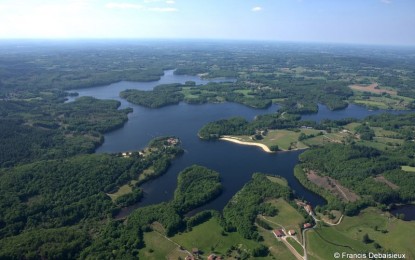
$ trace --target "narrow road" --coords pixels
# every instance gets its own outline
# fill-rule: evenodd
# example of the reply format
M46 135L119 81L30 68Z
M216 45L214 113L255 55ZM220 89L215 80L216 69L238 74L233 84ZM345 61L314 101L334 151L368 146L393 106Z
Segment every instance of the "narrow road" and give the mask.
M293 236L287 235L285 236L280 238L281 240L287 247L298 260L307 260L306 253L306 251L304 247L300 242L296 236ZM294 239L297 243L303 247L305 257L301 256L297 251L286 239L288 237L290 237ZM278 223L272 221L266 218L262 215L260 215L264 220L278 226L283 230L285 234L289 234L288 233L284 226ZM304 237L303 235L303 239L304 241Z
M307 254L306 236L306 231L313 229L317 226L315 224L312 228L304 229L303 228L302 235L303 239L303 243L302 245L304 249L304 260L306 260L308 259ZM344 216L343 214L336 223L331 223L323 220L317 219L315 215L313 214L311 214L315 222L315 223L320 222L320 221L325 223L326 224L331 226L335 226L340 224Z
M281 237L281 240L287 247L295 257L299 260L305 260L305 258L299 254L295 248L286 240L286 237Z
M286 239L286 237L281 237L281 240L293 254L297 259L302 260L308 260L307 251L306 236L306 232L315 228L318 225L314 225L313 227L305 229L302 230L302 243L298 240L296 236L289 236L296 240L303 248L304 252L302 257L295 249ZM338 225L342 222L344 215L342 215L336 223L331 223L324 220L321 220L316 217L315 214L310 214L313 218L315 222L315 223L322 222L330 226L334 226ZM259 216L266 221L278 226L282 228L285 234L288 234L287 231L284 226L278 223L272 221L266 218L262 215Z
M307 260L308 259L306 245L306 231L313 229L316 226L311 227L313 228L303 229L302 234L303 239L303 243L302 245L304 249L304 260Z
M340 224L344 216L345 215L341 215L341 216L337 222L336 223L332 223L324 221L322 221L326 224L330 225L331 226L335 226Z

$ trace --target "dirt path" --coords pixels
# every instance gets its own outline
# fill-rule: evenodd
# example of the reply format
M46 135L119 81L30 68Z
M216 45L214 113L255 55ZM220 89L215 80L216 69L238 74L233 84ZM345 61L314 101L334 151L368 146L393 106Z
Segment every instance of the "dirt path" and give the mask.
M306 233L309 229L310 230L314 229L317 225L314 225L313 227L305 229L302 230L302 235L303 241L302 245L304 250L304 260L308 260L307 251L306 237ZM323 222L328 225L333 226L339 225L341 223L344 216L343 214L336 223L331 223L324 220L317 219L315 215L313 214L311 214L316 224L318 222Z
M287 247L294 256L299 260L306 260L306 258L305 258L298 253L295 249L286 239L286 237L282 237L281 240Z
M306 250L303 245L297 238L296 236L287 235L285 236L280 238L281 240L287 247L298 260L307 260L307 254ZM304 255L304 257L300 255L297 251L286 239L288 237L290 237L294 239L297 243L303 247ZM260 217L269 222L280 227L284 232L285 234L289 234L288 233L284 226L280 224L270 220L261 215ZM304 238L303 236L303 240L304 242Z
M400 187L386 179L384 176L380 175L375 177L374 176L374 180L378 182L380 182L385 184L391 188L395 190L400 189L398 188Z
M330 225L331 226L335 226L340 224L341 223L344 216L345 215L341 215L341 216L337 222L336 223L332 223L325 221L323 221L324 223Z

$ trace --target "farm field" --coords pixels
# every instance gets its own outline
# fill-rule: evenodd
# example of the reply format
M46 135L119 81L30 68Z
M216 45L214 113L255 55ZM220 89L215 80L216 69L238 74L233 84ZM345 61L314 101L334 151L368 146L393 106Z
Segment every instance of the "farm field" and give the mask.
M415 172L415 167L407 166L403 166L400 168L404 171L411 172Z
M331 259L335 252L361 253L362 252L380 252L383 250L389 250L396 253L406 253L409 259L415 258L415 250L413 246L415 243L415 237L412 235L415 230L415 223L402 221L392 216L386 212L382 212L375 208L368 208L361 212L358 216L350 217L344 217L342 223L336 226L330 226L319 224L318 228L308 231L306 235L309 255L316 259ZM366 245L362 239L367 234L369 241Z
M305 254L304 253L303 247L294 239L290 237L287 237L286 239L289 244L293 246L296 251L301 255Z
M278 199L267 202L275 206L278 210L278 214L273 217L266 217L268 223L274 228L282 228L279 225L283 226L287 231L291 229L295 230L297 234L301 234L301 230L300 228L302 224L303 224L305 220L303 216L284 199ZM297 235L297 236L301 242L301 236Z
M263 138L262 140L254 140L249 136L244 135L240 136L232 136L240 141L247 142L252 142L264 144L269 147L276 145L280 148L278 149L283 150L305 149L309 147L298 139L301 133L308 135L312 134L317 135L321 131L313 129L301 129L299 132L287 130L269 130L267 134Z
M181 245L186 249L190 251L194 248L198 248L203 254L206 257L213 253L226 256L228 252L235 256L240 254L235 251L249 251L261 245L258 242L251 240L244 239L239 233L235 232L228 233L222 232L222 227L218 224L218 218L214 217L209 220L195 227L193 227L191 231L178 234L171 238L173 241ZM256 258L259 259L271 259L269 258ZM234 250L231 248L237 248Z
M261 228L258 229L260 234L264 239L262 243L268 247L271 254L274 258L275 259L279 259L296 260L296 258L289 250L283 242L276 239L274 235L269 230L265 230Z
M164 236L155 231L151 231L153 232L144 233L144 238L145 248L139 251L139 259L147 259L151 260L152 259L156 260L161 259L178 259L180 256L183 260L188 254L180 250L180 248L174 243L165 238Z

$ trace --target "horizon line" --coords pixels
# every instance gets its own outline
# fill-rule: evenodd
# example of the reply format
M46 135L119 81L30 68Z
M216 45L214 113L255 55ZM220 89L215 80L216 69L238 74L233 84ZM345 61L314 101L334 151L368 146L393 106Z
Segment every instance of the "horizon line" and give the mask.
M91 41L125 41L146 42L155 41L162 42L160 41L169 42L231 42L272 43L280 43L303 44L330 45L347 45L362 46L405 47L415 47L415 44L411 44L403 43L400 44L396 43L375 43L353 42L343 42L321 41L311 41L289 40L267 39L251 39L237 38L233 39L227 38L158 38L120 37L115 38L97 37L90 38L86 37L56 38L49 37L41 38L19 38L0 38L0 42L15 41L45 41L56 42Z

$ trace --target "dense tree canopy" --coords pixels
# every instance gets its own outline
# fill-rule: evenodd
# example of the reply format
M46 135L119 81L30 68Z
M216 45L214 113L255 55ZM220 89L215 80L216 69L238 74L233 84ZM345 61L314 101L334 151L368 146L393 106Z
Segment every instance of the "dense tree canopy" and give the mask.
M226 230L235 230L242 234L246 238L259 240L259 235L254 224L257 215L268 211L264 208L266 204L260 204L267 198L278 198L282 197L288 199L290 199L292 195L290 189L288 188L270 181L264 174L255 173L252 177L252 180L247 183L229 202L223 210L224 226ZM268 207L272 207L269 204Z
M203 204L219 195L221 186L218 173L204 167L193 165L180 173L178 179L178 186L176 189L174 199L171 201L145 207L138 208L129 216L124 224L119 224L115 222L110 222L106 228L94 242L90 247L85 250L83 254L88 258L102 258L123 257L123 259L132 259L137 256L138 251L142 246L142 238L143 232L152 230L151 225L155 222L160 223L163 227L167 236L171 236L184 229L188 226L184 220L183 214ZM197 222L199 220L192 220Z

